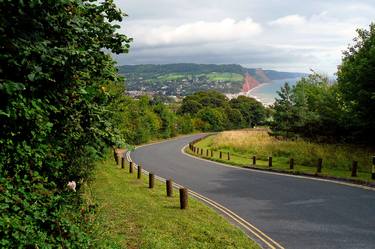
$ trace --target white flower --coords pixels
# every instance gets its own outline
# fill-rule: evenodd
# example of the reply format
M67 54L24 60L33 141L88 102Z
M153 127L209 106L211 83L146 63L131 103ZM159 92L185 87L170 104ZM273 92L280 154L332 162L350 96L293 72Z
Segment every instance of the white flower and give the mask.
M76 192L76 182L74 181L69 181L67 185L69 189L74 190L72 191Z

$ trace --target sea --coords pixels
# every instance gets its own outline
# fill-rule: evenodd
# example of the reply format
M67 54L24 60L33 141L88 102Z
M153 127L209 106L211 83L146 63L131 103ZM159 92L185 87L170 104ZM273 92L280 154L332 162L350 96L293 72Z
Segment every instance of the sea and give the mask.
M247 95L256 99L262 103L267 106L271 105L275 102L275 98L278 97L277 91L279 91L281 87L286 83L284 82L288 82L290 86L291 86L295 85L297 81L301 79L299 76L298 78L294 78L279 80L274 80L270 83L265 83L249 91Z

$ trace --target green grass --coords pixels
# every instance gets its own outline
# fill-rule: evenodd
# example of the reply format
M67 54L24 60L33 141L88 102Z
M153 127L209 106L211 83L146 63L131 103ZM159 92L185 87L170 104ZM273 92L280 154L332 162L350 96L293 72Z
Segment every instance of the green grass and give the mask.
M272 169L286 173L303 174L316 174L316 169L317 161L319 157L323 158L323 162L322 173L317 174L324 177L329 177L329 176L354 180L359 180L367 182L375 182L371 177L371 158L366 151L361 151L357 148L353 148L351 154L349 148L335 146L331 148L329 145L310 144L299 141L299 142L278 143L273 141L262 143L258 141L252 148L248 148L242 144L236 143L236 141L241 141L236 138L232 140L228 136L220 134L207 137L195 144L196 147L203 148L204 152L202 156L199 153L199 156L212 160L237 166L246 167L250 166L262 169L269 169L268 162L268 155L273 157ZM351 177L351 158L357 158L361 156L366 160L359 160L359 168L357 177ZM289 155L295 159L294 170L289 169ZM246 140L247 147L251 142L246 138L242 131L232 131L231 133L239 132L242 138ZM214 150L214 157L206 156L206 149ZM257 161L255 166L252 165L252 156L257 155ZM219 151L223 151L223 159L219 158ZM227 160L227 152L230 152L230 161ZM269 150L276 147L278 151L273 152ZM187 153L195 154L187 148ZM326 149L330 151L327 154L324 150ZM335 160L335 164L329 163ZM302 147L310 147L307 149ZM286 151L288 153L280 153ZM258 137L257 140L262 139Z
M172 73L168 73L170 74L166 74L158 76L157 78L164 81L174 80L178 80L187 79L191 77L191 76L186 74Z
M242 82L243 80L243 75L234 73L217 73L213 72L213 73L206 74L206 77L211 81L217 81Z
M242 82L243 80L243 75L234 73L219 73L213 72L211 73L195 75L199 77L206 76L209 81L215 81L236 82ZM191 79L193 76L193 74L186 74L174 73L171 73L167 74L161 75L157 77L159 80L165 81L169 81L187 79Z
M113 158L98 163L93 182L86 187L85 196L87 201L99 204L95 215L97 240L101 248L148 248L152 249L201 248L260 248L240 230L232 225L213 210L194 199L189 198L189 208L185 210L179 210L178 190L174 189L174 197L166 197L164 182L155 181L155 189L148 189L147 178L143 175L141 180L136 179L136 174L128 174L128 168L122 169L115 165Z

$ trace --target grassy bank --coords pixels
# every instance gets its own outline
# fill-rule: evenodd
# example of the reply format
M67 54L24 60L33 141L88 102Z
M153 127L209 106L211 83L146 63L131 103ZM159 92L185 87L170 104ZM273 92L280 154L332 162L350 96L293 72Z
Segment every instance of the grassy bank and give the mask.
M196 144L195 146L204 149L203 157L206 157L206 149L214 150L214 156L207 158L240 166L252 166L252 156L257 156L255 168L268 169L268 157L272 156L273 162L272 169L293 173L300 173L315 174L318 158L323 158L322 176L331 176L371 182L371 177L372 157L375 153L374 151L368 148L362 148L357 146L328 144L319 144L302 141L291 141L279 140L273 137L269 136L267 130L263 129L253 130L228 131L220 133L216 135L207 137ZM353 160L358 161L358 177L351 177L351 166ZM293 158L295 163L293 170L289 169L289 158ZM219 159L219 151L224 152L223 159ZM227 152L230 152L230 161L227 160Z
M109 159L97 164L94 182L88 185L85 193L87 202L98 204L94 217L97 236L97 241L101 248L148 248L152 249L185 248L260 248L241 231L229 223L210 208L194 199L189 199L189 208L185 210L179 210L178 190L174 190L174 197L166 197L165 186L162 182L155 181L155 189L148 189L147 180L144 175L141 180L136 180L136 174L128 174L128 168L122 169L115 165L113 159Z

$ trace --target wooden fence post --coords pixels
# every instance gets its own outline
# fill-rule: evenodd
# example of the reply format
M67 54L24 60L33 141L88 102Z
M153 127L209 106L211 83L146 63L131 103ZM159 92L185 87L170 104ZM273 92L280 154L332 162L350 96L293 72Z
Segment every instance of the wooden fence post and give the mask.
M188 206L188 190L185 188L181 188L179 189L180 197L180 208L182 209L186 209Z
M124 166L125 162L125 158L123 156L121 159L121 168L124 169L125 165Z
M167 179L169 180L166 180L166 189L167 195L168 197L172 197L173 193L173 183L171 179Z
M294 169L294 160L295 159L291 158L290 157L289 164L290 169Z
M231 153L227 152L227 160L230 160L230 154Z
M256 165L256 156L253 156L252 159L252 164L255 165Z
M133 171L133 162L129 162L129 173L131 173L132 175Z
M150 189L154 188L154 174L153 173L149 173L149 187Z
M357 173L358 163L357 161L353 161L352 164L351 173L351 177L357 177Z
M375 180L375 156L373 156L372 165L373 163L372 168L372 179Z
M220 159L222 159L222 152L220 150Z
M201 155L203 155L203 148L201 148Z
M209 154L209 150L207 149L206 149L206 156L207 158Z
M211 157L215 156L214 155L213 150L211 150Z
M321 173L322 171L322 158L319 158L318 160L317 169L317 173Z
M268 159L268 166L271 167L272 167L272 159L271 155Z
M117 160L118 160L116 151L117 150L113 149L113 153L114 159L116 163L117 164L118 164Z
M142 173L142 169L141 165L138 165L137 170L137 179L141 179Z

